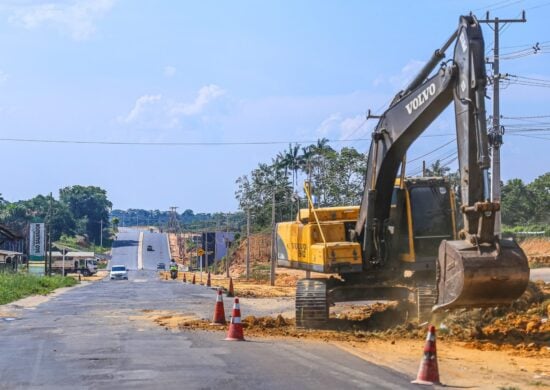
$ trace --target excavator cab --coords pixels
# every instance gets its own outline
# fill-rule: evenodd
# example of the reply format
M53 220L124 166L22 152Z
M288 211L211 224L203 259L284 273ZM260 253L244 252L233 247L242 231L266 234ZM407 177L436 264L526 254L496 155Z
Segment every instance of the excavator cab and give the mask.
M392 220L399 225L397 243L400 260L409 265L404 267L415 270L436 271L436 293L437 299L433 311L447 309L486 307L509 304L520 296L526 288L529 278L529 269L527 260L521 248L512 240L499 240L493 231L495 213L499 208L498 204L487 202L479 202L472 208L462 208L459 213L466 213L465 222L467 226L473 225L478 227L474 234L468 234L464 228L458 234L456 213L454 193L447 182L440 177L405 178L403 185L397 179L392 201Z

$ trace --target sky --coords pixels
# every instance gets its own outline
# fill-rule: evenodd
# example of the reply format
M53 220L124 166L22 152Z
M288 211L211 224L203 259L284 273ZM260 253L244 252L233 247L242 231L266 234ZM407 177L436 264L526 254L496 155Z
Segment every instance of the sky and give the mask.
M34 0L0 0L0 146L4 163L4 179L0 192L7 201L27 199L72 185L93 185L105 188L114 208L168 209L171 205L197 212L228 212L238 210L235 180L287 148L290 141L306 145L326 136L334 148L352 146L366 153L376 120L364 121L367 110L382 114L392 98L456 29L459 16L472 11L480 17L490 10L490 17L518 18L525 9L527 22L504 26L500 38L501 72L510 74L501 92L501 116L529 118L501 120L506 129L501 153L503 181L518 177L528 182L550 170L549 132L511 132L527 122L543 128L550 119L532 117L550 115L548 85L526 85L512 81L550 80L550 0L344 1L258 1ZM412 147L407 155L409 162L453 140L454 118L452 109L447 109ZM429 164L439 157L456 169L452 156L457 147L452 143L425 157ZM488 58L492 57L493 32L486 24L483 28ZM105 144L22 142L13 140L93 141ZM115 145L108 142L159 143L163 145ZM410 163L408 173L417 173L422 159ZM538 42L543 49L534 54L528 49ZM219 145L184 145L180 143L223 143ZM488 112L493 101L487 100Z

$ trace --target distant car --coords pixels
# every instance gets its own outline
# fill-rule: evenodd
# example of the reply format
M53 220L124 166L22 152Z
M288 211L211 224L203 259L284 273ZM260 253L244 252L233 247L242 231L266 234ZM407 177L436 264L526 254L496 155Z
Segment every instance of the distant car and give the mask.
M157 266L157 270L166 270L166 264L161 262L162 263L158 263Z
M128 271L125 265L115 265L111 267L110 275L110 279L113 280L117 280L121 279L128 280Z
M153 251L153 249L152 245L148 245L147 247L147 251Z

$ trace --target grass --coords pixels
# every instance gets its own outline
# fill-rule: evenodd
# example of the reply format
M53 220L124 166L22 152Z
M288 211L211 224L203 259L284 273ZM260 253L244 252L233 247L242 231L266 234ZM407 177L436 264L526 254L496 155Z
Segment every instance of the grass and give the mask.
M83 251L89 251L97 253L95 254L100 254L105 253L111 249L112 242L112 238L105 237L103 241L104 247L90 243L84 246L78 241L77 237L71 236L62 235L61 237L55 244L63 245L76 250Z
M5 304L32 295L45 295L60 287L67 287L75 285L77 283L74 278L58 276L45 276L41 277L22 273L17 273L15 274L0 274L0 304Z

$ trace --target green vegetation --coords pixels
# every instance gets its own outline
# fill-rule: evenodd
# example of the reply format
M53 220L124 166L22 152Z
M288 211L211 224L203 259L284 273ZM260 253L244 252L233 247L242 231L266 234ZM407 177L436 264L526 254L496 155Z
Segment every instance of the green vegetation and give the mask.
M111 249L112 239L104 239L103 241L104 247L94 244L90 244L81 237L71 236L62 235L59 240L54 243L59 244L75 250L82 251L86 251L95 252L96 254L105 253Z
M74 278L58 276L45 277L40 277L32 275L20 273L12 274L7 273L5 274L0 274L0 304L4 304L32 295L45 295L60 287L67 287L75 285L77 283Z
M244 211L249 210L253 217L253 226L255 230L271 226L273 195L275 199L275 221L294 220L298 208L306 207L307 202L297 196L300 178L306 179L312 183L318 206L326 206L359 204L364 186L364 175L366 171L366 156L353 148L346 148L336 151L329 146L327 139L321 139L314 144L302 148L299 144L290 145L287 151L278 153L272 160L271 164L262 163L248 175L243 175L236 180L237 188L236 195L240 208Z
M520 225L510 226L504 225L501 232L507 236L511 236L525 238L540 236L550 237L550 224L530 224L526 225ZM528 234L525 233L532 233L534 235Z
M113 204L107 198L106 190L93 186L81 186L77 185L63 188L59 190L59 200L55 199L52 195L38 195L32 199L19 201L11 203L4 200L0 197L0 223L4 224L17 231L23 232L27 225L33 221L41 221L51 224L51 235L52 241L56 241L63 235L68 236L81 235L87 237L88 242L99 244L101 235L107 238L109 227L109 211Z
M364 187L364 177L367 167L366 155L352 148L343 148L338 152L331 148L326 139L321 139L315 144L303 147L297 144L289 146L288 150L278 153L272 160L271 164L262 163L248 175L243 175L236 180L237 188L236 195L240 208L245 212L249 209L252 216L252 231L257 232L266 228L271 228L273 194L275 194L275 221L294 220L298 207L304 207L308 204L303 198L300 202L297 196L299 178L309 180L311 184L319 206L359 205ZM545 235L550 235L550 172L542 175L529 184L524 184L521 179L513 179L502 185L502 200L501 204L504 232L513 235L518 232L546 231ZM426 168L426 175L447 177L453 187L458 188L460 181L459 172L452 172L448 166L437 160L431 166ZM457 200L460 201L460 191L456 191Z
M542 230L550 230L550 171L540 176L530 183L526 184L520 179L512 179L502 186L502 223L509 226L528 225L537 225L542 226Z

